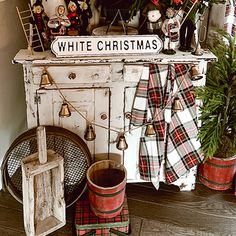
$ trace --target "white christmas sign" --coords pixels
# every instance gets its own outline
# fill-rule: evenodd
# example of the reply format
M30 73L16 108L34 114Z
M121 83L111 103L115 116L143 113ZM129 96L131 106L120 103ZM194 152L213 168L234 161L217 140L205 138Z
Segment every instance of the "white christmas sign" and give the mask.
M58 57L75 57L98 56L106 56L140 54L158 54L162 49L162 42L160 38L156 35L122 35L118 36L114 35L112 36L59 36L52 42L51 47L52 52Z

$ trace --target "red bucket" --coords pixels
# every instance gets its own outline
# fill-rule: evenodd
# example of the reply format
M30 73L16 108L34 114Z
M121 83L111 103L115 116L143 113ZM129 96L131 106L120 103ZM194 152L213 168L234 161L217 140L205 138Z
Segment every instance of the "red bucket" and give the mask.
M208 187L212 189L219 190L226 190L232 187L234 177L236 170L236 158L235 156L230 158L224 159L213 157L209 159L203 163L200 164L198 168L198 178L201 183Z
M87 173L88 192L90 205L91 210L93 211L95 215L101 218L112 218L116 216L121 212L123 205L125 193L127 174L125 167L122 165L110 160L104 160L102 161L96 162L88 168Z

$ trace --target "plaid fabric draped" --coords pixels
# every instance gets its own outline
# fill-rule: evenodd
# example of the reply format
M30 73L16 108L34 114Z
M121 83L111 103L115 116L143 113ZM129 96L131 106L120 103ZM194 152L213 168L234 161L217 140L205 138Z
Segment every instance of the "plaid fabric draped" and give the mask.
M140 177L145 180L152 181L157 188L159 184L160 170L161 163L165 161L165 175L167 183L172 183L187 172L191 168L201 162L203 158L203 154L200 150L200 144L197 139L197 118L196 113L195 98L192 91L193 87L189 73L189 66L185 64L159 65L155 64L151 64L143 68L143 72L137 88L132 111L131 126L142 126L142 133L140 138L139 165ZM153 138L145 136L146 124L152 119L156 134ZM172 103L174 97L178 97L184 109L183 111L176 112L172 111Z
M224 22L224 27L225 31L232 35L233 37L236 32L236 3L233 1L234 2L228 1L226 5L225 17Z

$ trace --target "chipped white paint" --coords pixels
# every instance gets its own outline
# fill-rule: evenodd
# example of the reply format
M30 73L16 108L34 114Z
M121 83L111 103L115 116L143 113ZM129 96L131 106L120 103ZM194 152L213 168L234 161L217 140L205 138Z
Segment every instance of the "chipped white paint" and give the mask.
M58 113L63 100L57 89L54 85L46 89L39 89L40 79L44 66L60 88L65 97L89 120L111 129L123 129L128 130L129 124L129 120L125 115L126 112L130 112L137 84L141 76L143 64L152 62L160 64L173 63L195 63L199 64L201 72L206 74L207 62L217 59L212 53L207 52L202 56L198 57L188 53L177 52L175 56L162 54L150 55L129 55L125 57L121 56L92 57L64 58L57 58L50 52L30 54L25 50L21 50L14 59L14 62L22 63L24 67L27 110L28 127L36 126L38 118L40 124L47 125L58 125L68 129L77 134L83 138L86 125L86 121L77 113L71 108L72 115L68 118L59 118ZM126 166L128 177L128 182L142 182L139 175L138 168L138 149L140 128L134 132L125 134L129 148L123 152L116 148L117 134L111 130L95 127L97 138L91 142L86 142L95 160L110 159L121 161ZM190 190L194 188L195 184L195 180L196 168L194 168L184 176L174 183L184 190ZM195 87L205 84L205 77L204 75L202 80L194 82ZM34 98L36 91L40 98L38 104L34 104ZM68 76L72 71L77 76L73 79L69 79ZM107 119L101 119L101 114L107 114ZM163 174L160 179L165 182Z

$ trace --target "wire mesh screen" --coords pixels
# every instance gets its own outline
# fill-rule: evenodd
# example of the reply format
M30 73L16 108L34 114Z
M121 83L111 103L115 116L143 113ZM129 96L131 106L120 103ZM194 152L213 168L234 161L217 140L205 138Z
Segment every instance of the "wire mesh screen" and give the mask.
M65 200L67 206L71 205L84 191L86 187L86 172L91 162L90 154L86 145L80 137L69 131L59 127L50 126L46 126L47 140L47 149L52 149L64 158L64 178ZM23 134L12 144L4 158L3 165L4 182L9 191L18 201L22 202L22 183L21 160L23 158L37 152L37 146L36 129L32 129L36 131L34 135L33 132L26 132L25 135Z

